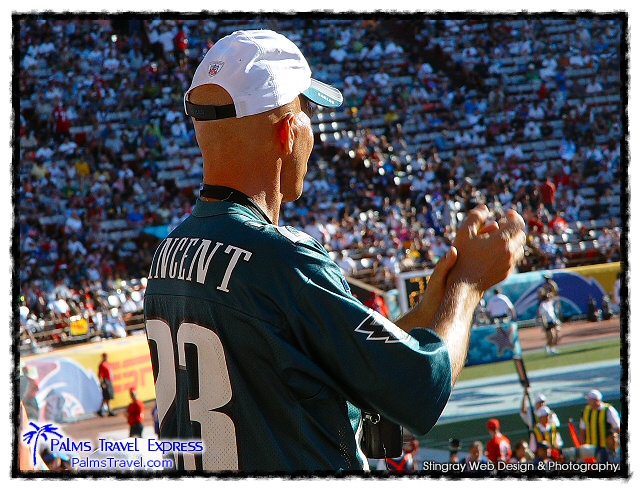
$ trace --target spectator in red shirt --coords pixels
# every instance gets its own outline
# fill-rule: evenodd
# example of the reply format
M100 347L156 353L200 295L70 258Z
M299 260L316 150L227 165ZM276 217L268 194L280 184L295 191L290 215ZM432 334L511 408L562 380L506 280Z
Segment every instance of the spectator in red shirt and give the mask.
M52 112L52 118L53 124L54 134L57 140L61 142L65 135L70 135L70 121L68 117L66 108L63 105L61 100L58 100L57 103Z
M507 461L512 457L512 452L510 440L500 432L500 424L497 418L493 418L487 421L487 429L491 435L491 439L486 443L487 458L495 464L499 461Z
M108 357L107 353L102 353L102 361L99 365L98 370L98 377L102 391L103 400L99 410L98 410L97 414L102 417L104 416L104 410L106 409L109 416L115 416L116 414L110 409L110 402L114 397L113 383L112 385L113 376L111 368L108 362Z
M144 418L144 405L142 401L138 399L137 394L135 389L131 387L130 392L131 402L127 408L127 418L130 429L129 437L142 437L142 433L144 428L143 422Z
M546 180L540 187L540 191L541 199L545 207L550 213L554 213L555 209L556 195L556 186L548 175Z
M549 230L556 234L561 234L565 232L568 228L568 222L564 219L564 215L561 211L557 210L555 214L553 219L549 222L548 227Z
M175 35L173 40L174 44L174 55L177 62L181 64L181 66L185 66L185 64L188 53L187 49L188 45L188 36L186 32L182 23L178 23L177 27L177 31Z
M569 176L560 169L559 169L554 173L554 177L553 179L556 186L556 188L569 186L568 185L570 181Z
M379 294L372 292L367 301L364 302L365 305L368 306L386 318L390 318L390 313L385 301L383 297Z
M535 215L530 212L530 216L527 222L527 227L530 234L535 235L539 235L545 231L545 227L544 222Z

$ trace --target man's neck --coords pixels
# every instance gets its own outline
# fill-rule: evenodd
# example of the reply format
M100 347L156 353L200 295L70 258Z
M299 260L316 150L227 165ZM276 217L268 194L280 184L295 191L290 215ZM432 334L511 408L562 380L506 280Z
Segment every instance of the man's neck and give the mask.
M250 186L246 184L232 183L223 183L212 181L207 179L204 183L207 185L228 187L237 191L243 194L247 197L268 217L272 224L278 225L281 198L280 194L275 192L270 196L266 190L252 191ZM202 201L215 201L222 200L222 198L210 197L205 197L201 196Z

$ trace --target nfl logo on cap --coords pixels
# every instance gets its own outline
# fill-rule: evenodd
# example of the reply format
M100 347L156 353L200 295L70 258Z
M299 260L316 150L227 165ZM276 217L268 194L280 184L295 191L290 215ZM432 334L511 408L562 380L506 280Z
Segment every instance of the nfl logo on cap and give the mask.
M209 76L213 76L217 74L221 69L224 65L224 62L220 61L214 61L216 62L212 62L209 64L209 68L208 70Z

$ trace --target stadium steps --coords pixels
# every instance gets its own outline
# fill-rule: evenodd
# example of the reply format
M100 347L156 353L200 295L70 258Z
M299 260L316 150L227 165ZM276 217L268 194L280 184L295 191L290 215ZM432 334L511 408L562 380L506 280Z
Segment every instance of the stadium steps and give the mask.
M129 223L124 219L116 219L114 220L105 220L100 223L100 230L104 231L109 232L116 230L121 230L129 227Z
M175 181L185 176L185 172L183 168L178 170L163 170L158 173L157 178L160 181L164 181L171 180Z

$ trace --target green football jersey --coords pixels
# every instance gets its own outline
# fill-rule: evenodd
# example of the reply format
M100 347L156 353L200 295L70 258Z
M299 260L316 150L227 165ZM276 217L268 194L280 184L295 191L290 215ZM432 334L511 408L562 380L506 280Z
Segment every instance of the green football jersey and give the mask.
M360 470L367 466L359 447L359 409L377 412L417 434L425 434L434 425L445 406L451 392L451 368L448 352L442 340L431 330L416 328L408 334L352 296L340 269L316 240L293 228L268 224L246 207L228 202L206 202L198 200L192 213L157 247L149 274L144 309L155 382L162 440L200 440L205 449L202 454L185 454L178 458L180 468L210 472L230 470L265 473L282 472Z

